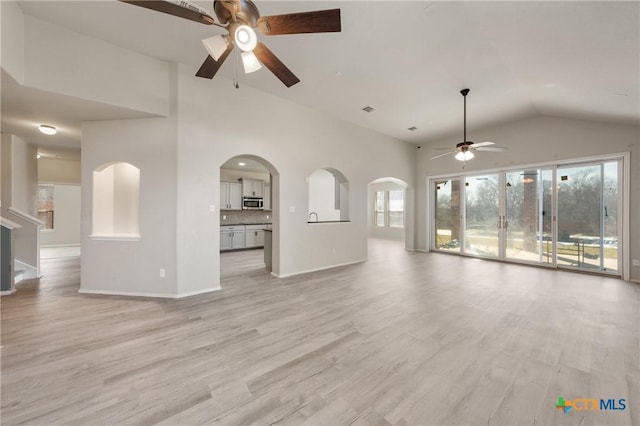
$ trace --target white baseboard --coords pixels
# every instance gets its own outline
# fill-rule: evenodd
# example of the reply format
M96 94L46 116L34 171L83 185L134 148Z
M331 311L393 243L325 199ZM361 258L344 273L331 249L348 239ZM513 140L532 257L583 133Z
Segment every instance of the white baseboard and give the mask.
M115 291L105 290L79 289L78 292L82 294L104 295L111 296L139 297L152 298L160 298L177 299L220 290L219 286L218 288L210 288L187 293L175 294L154 293L140 292L135 292Z
M33 266L15 259L14 260L14 270L18 271L22 271L22 276L21 281L23 280L39 278L38 272L37 268Z
M637 280L631 279L628 281L635 283L640 284L640 280Z
M217 291L221 290L221 286L216 288L210 288L183 293L180 293L175 296L175 298L181 298L193 296L206 293Z
M68 244L50 245L42 245L39 247L44 248L50 248L69 247L80 247L80 243L77 243L73 244Z
M13 295L16 291L15 287L14 289L5 291L0 291L0 296Z
M368 260L366 259L359 260L335 265L333 265L312 269L297 272L286 274L277 274L271 271L271 275L280 278L285 278L305 274L320 271L332 269L347 266L366 262Z

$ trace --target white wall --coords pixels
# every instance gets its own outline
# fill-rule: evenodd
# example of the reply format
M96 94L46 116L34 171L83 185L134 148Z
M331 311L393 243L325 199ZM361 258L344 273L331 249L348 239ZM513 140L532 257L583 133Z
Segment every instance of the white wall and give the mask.
M170 98L169 88L170 70L167 62L140 54L69 30L28 15L24 15L24 64L25 84L31 87L76 97L161 115L168 115Z
M37 216L36 209L37 187L38 183L37 166L36 155L37 157L37 151L35 147L27 143L16 136L12 135L11 138L12 149L11 184L11 207L23 213L33 216Z
M38 165L38 179L40 183L61 184L80 184L81 180L81 166L79 160L72 160L42 157L37 161Z
M197 291L215 279L218 284L219 258L218 217L210 217L207 206L219 201L219 166L231 157L253 154L265 159L275 166L279 174L274 177L273 189L274 247L274 274L286 275L364 260L367 256L367 183L382 176L396 176L413 183L414 147L410 145L359 127L245 86L238 91L228 81L218 76L212 80L194 78L195 69L180 65L178 144L178 244L179 270L185 274L180 280L181 292ZM308 189L307 178L314 170L329 166L339 169L349 180L351 222L320 225L308 225Z
M22 12L16 2L10 1L0 1L0 21L2 61L1 67L19 83L22 84L24 80L24 21Z
M478 141L490 140L501 146L505 146L510 149L505 153L479 152L473 160L467 163L464 172L484 170L610 154L626 152L631 152L630 251L624 261L640 258L640 127L636 126L577 120L540 116L503 125L472 130L470 137ZM462 164L451 157L432 162L430 158L440 152L435 150L436 147L453 147L459 140L455 136L447 139L423 145L418 154L417 175L417 243L419 249L428 249L427 234L427 176L431 176L462 172ZM640 268L631 266L631 279L640 280Z
M54 187L54 230L40 230L40 246L75 245L80 244L80 222L81 200L81 189L80 185L60 185L56 184Z
M379 227L375 225L375 193L378 191L402 190L406 189L398 183L391 182L369 183L368 204L368 224L369 236L375 238L394 240L401 241L405 239L405 228L384 226L386 227ZM405 207L405 223L406 221L406 205Z
M124 294L142 294L171 297L176 295L177 272L176 267L176 177L175 118L153 118L145 119L91 122L83 124L82 155L82 223L81 292L112 292ZM140 241L107 241L91 239L93 195L92 191L93 171L104 163L125 161L140 169L139 223ZM158 272L162 268L166 270L166 277L161 279Z

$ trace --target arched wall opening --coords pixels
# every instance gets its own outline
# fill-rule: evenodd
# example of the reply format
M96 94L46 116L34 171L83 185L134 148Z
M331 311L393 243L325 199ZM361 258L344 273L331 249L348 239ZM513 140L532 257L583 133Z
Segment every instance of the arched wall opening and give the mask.
M241 154L231 157L220 165L220 220L219 224L221 261L220 266L221 284L224 288L224 276L235 268L235 258L240 266L240 256L251 257L251 268L266 269L274 274L280 274L280 231L279 220L280 216L279 199L280 178L278 170L267 159L251 154ZM259 261L253 252L248 254L249 250L264 248L264 265L261 256Z
M314 170L307 178L308 186L308 212L309 222L331 222L348 221L350 217L349 206L349 184L348 180L343 173L334 168L328 167Z
M129 163L123 162L112 162L101 165L93 171L93 203L92 238L117 238L140 239L139 215L140 193L140 169Z

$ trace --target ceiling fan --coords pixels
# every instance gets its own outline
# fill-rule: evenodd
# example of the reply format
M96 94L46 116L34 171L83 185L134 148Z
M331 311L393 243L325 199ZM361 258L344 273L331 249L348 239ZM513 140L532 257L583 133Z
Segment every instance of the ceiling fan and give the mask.
M143 7L187 19L207 25L214 25L227 29L227 34L213 36L202 41L209 54L195 76L212 79L235 47L240 48L243 65L246 73L254 72L261 68L261 64L267 67L285 86L290 87L300 81L265 45L257 40L255 28L266 36L292 34L332 32L341 32L340 9L335 9L267 16L261 17L258 8L251 0L213 0L214 11L218 21L217 23L208 11L188 1L182 0L119 0L119 1Z
M496 144L488 141L477 143L467 140L466 131L466 97L471 90L467 88L460 91L464 99L464 135L463 142L458 143L454 149L446 148L436 148L439 150L449 150L449 152L432 157L431 160L455 153L455 158L460 161L464 161L471 160L475 156L472 151L490 151L501 152L508 149L504 147L491 146Z

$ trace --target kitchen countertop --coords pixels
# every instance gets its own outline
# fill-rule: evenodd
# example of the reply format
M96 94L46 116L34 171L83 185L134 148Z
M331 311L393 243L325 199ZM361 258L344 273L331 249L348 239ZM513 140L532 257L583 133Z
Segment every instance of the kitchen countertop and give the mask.
M255 225L272 225L272 223L221 223L220 226L236 226Z

